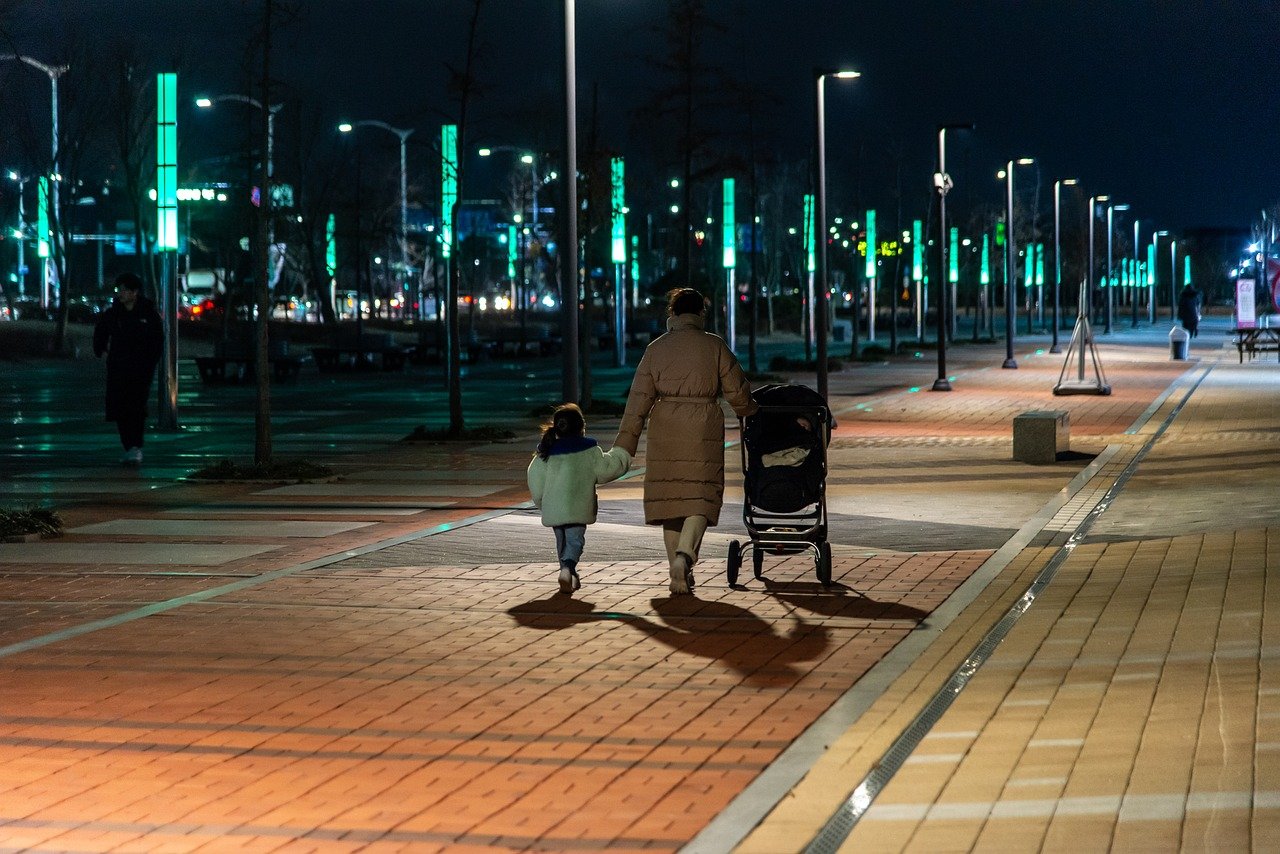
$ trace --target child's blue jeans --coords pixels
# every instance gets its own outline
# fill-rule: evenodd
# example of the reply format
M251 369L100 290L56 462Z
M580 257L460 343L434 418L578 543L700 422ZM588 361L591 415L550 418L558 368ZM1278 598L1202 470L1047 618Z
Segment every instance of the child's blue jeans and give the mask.
M574 568L581 557L585 542L586 525L562 525L553 527L559 561L568 563Z

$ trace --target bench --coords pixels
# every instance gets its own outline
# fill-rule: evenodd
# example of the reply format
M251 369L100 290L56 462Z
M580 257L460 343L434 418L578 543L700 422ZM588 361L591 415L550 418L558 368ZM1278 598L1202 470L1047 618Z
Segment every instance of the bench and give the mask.
M395 344L389 332L365 332L359 335L344 329L336 338L332 346L311 348L319 371L327 373L348 370L370 370L378 366L384 371L403 370L413 349Z
M202 382L210 384L246 382L253 379L256 347L253 339L237 338L215 342L214 355L207 357L196 357L195 360ZM268 362L273 376L276 380L285 381L296 379L300 372L303 358L289 355L287 340L270 339L268 343Z
M1013 419L1013 460L1035 464L1056 462L1058 454L1069 451L1069 415L1065 410L1025 411Z
M1251 361L1258 352L1276 351L1280 360L1280 328L1262 327L1255 328L1237 328L1232 330L1233 338L1232 342L1237 348L1240 362L1242 365L1245 352L1249 354Z

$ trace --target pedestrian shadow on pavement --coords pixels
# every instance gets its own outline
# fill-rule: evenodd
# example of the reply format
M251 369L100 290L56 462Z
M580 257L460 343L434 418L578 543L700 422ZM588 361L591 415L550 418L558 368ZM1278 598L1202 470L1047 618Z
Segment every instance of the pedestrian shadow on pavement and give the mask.
M681 654L693 657L718 660L755 687L787 687L798 681L808 672L797 665L822 659L830 644L829 631L825 625L807 623L797 615L792 615L790 628L780 631L776 621L767 620L744 608L724 602L711 602L691 597L654 598L650 603L660 622L639 614L597 611L592 603L562 595L553 595L514 606L506 611L523 627L541 630L559 630L593 622L608 621L624 623Z
M798 611L805 611L825 617L835 617L870 620L901 620L919 623L926 619L930 612L899 602L880 601L870 598L851 587L836 583L825 589L817 582L780 582L764 577L762 581L768 594L778 601Z

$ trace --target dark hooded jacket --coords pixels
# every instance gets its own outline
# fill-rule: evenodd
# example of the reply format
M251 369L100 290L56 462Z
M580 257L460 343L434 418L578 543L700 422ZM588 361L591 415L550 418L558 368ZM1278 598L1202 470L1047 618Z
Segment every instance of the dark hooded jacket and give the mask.
M139 294L133 310L128 310L118 301L105 311L95 326L93 345L95 356L107 355L106 419L113 422L123 413L145 413L153 376L163 348L162 321L153 303Z

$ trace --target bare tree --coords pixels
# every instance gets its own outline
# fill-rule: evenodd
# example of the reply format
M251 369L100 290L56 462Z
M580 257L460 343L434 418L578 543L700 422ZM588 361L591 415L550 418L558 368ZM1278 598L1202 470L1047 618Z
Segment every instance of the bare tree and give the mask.
M457 103L457 201L450 215L450 228L453 242L448 266L445 299L448 344L447 371L449 421L448 436L460 437L466 432L461 395L461 354L458 305L461 241L458 228L460 203L463 198L466 142L471 108L474 100L482 91L475 71L481 56L479 37L480 19L484 0L473 0L468 24L464 60L461 67L446 63L449 76L449 88Z

